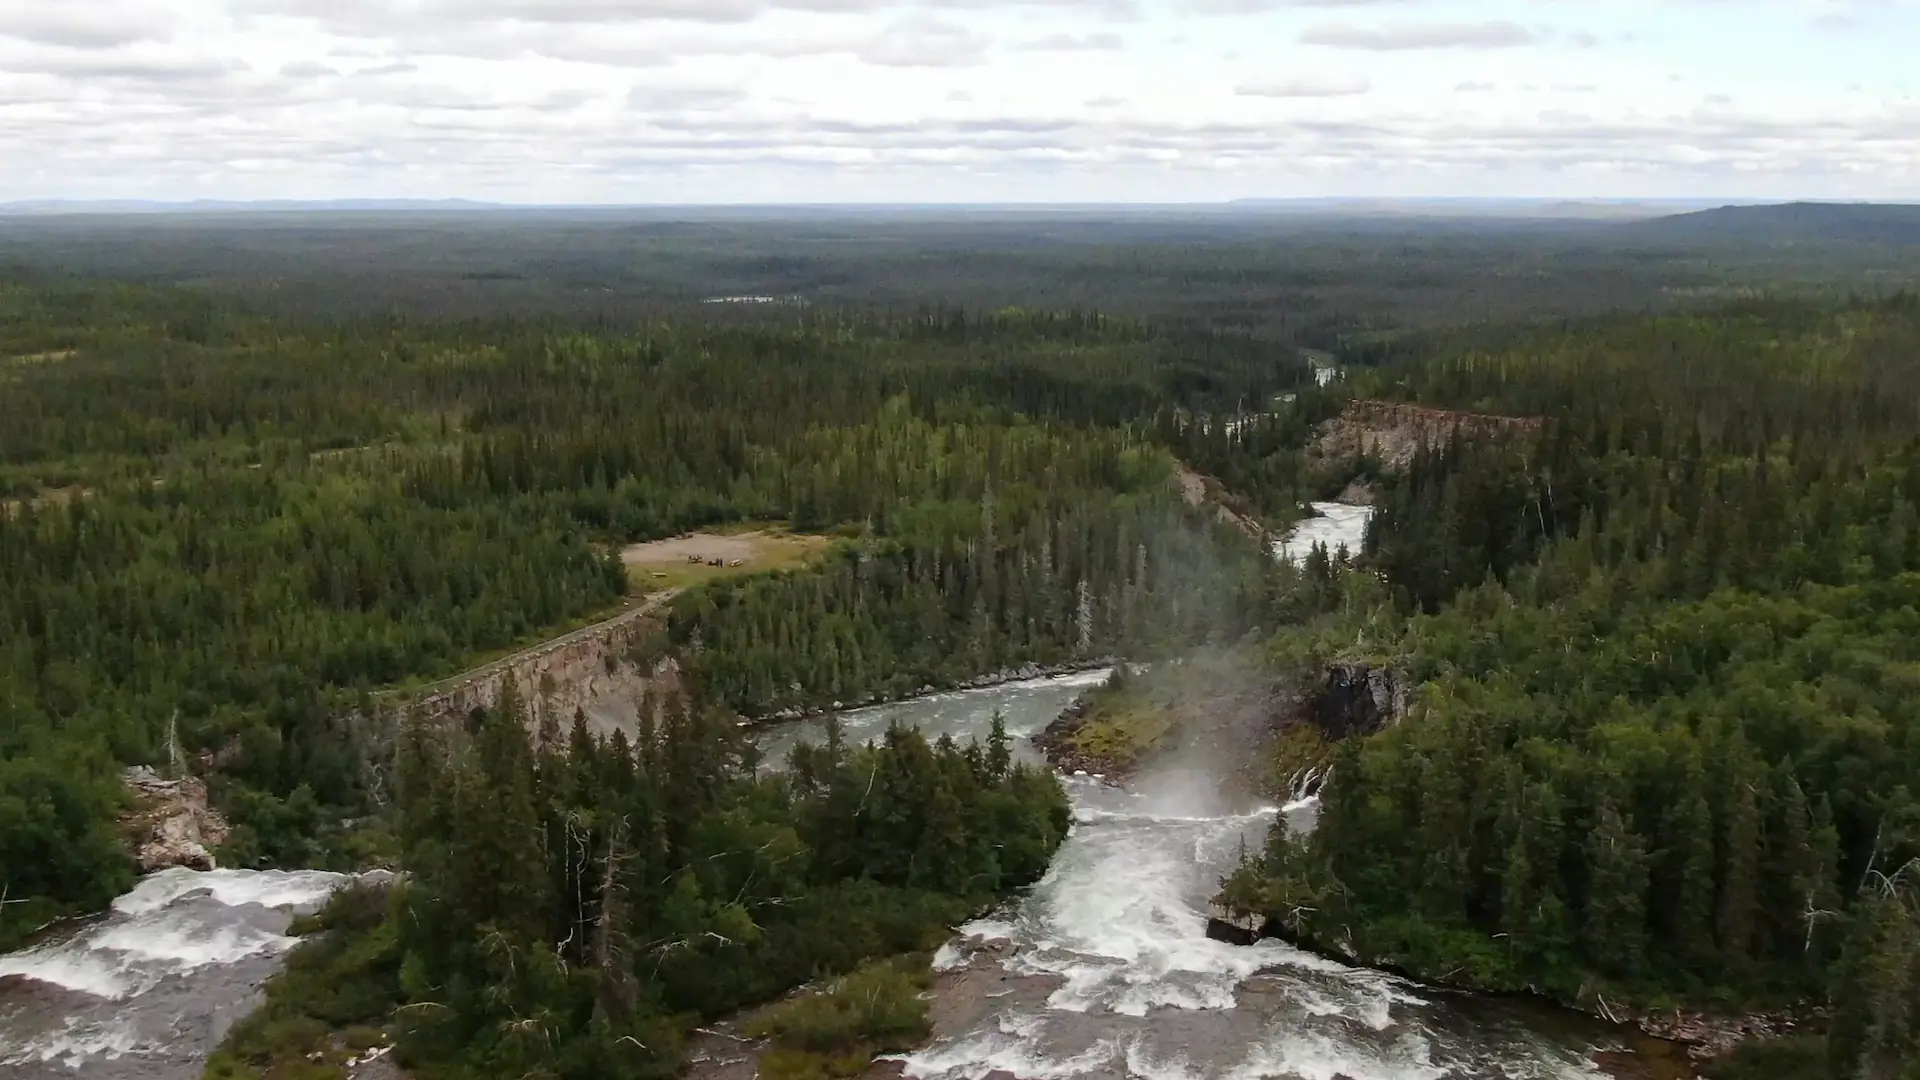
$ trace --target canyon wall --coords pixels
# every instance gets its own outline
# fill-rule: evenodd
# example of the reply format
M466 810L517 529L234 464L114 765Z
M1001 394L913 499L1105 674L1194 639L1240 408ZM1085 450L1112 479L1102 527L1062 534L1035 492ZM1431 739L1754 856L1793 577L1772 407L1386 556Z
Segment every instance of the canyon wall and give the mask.
M383 788L385 764L401 723L416 713L435 724L449 726L462 723L474 710L495 707L511 679L526 706L529 728L536 729L550 717L563 732L570 727L576 710L585 713L590 728L604 738L616 730L635 736L639 703L651 690L678 687L679 668L659 644L664 635L665 607L678 590L660 593L614 616L440 682L412 690L388 692L375 696L372 714L352 719L372 751L375 789Z
M1339 417L1327 422L1314 448L1324 457L1372 456L1392 471L1406 468L1421 448L1445 442L1456 429L1473 436L1538 430L1543 422L1540 418L1502 416L1429 408L1397 402L1358 399L1347 404Z

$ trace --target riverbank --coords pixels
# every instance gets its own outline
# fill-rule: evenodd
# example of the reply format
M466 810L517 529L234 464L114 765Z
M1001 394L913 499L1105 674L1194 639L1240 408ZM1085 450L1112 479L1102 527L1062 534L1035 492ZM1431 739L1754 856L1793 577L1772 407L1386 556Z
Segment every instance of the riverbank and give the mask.
M1409 968L1384 957L1362 955L1303 934L1293 934L1270 918L1259 922L1234 916L1215 905L1207 920L1210 938L1248 948L1265 941L1279 941L1339 964L1395 976L1431 989L1483 999L1575 1012L1618 1029L1632 1052L1612 1055L1608 1075L1627 1080L1670 1080L1697 1075L1746 1046L1821 1032L1825 1019L1819 1010L1780 1010L1732 1013L1680 1006L1637 1008L1595 989L1570 999L1535 990L1490 989L1459 978Z

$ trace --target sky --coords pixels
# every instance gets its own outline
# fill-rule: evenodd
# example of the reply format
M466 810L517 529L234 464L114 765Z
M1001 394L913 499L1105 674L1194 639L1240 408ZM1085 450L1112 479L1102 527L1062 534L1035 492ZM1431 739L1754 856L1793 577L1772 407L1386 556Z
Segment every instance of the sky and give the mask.
M1241 198L1422 196L1920 199L1920 0L567 0L0 0L0 201L47 199L469 198L522 203L1203 202Z

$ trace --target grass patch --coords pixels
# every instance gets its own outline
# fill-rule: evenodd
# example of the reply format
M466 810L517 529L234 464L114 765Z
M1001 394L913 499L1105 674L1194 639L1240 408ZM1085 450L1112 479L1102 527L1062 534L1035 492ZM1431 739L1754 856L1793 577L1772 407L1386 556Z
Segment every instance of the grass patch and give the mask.
M831 1080L859 1075L880 1054L909 1050L931 1035L926 1002L921 995L931 979L926 956L916 954L868 964L815 993L807 994L767 1009L745 1026L749 1037L770 1039L772 1044L760 1062L759 1075L766 1080Z
M393 1009L403 1000L399 976L400 960L392 922L387 918L388 892L356 885L337 893L319 915L296 921L292 932L306 938L290 953L286 968L267 984L266 999L259 1009L231 1029L210 1059L204 1075L210 1080L344 1080L346 1060L365 1048L387 1044L385 1026Z
M1088 720L1074 735L1071 741L1074 749L1083 755L1124 768L1135 765L1164 739L1175 724L1176 704L1156 698L1123 693L1113 694L1109 700L1097 700L1090 708Z
M635 592L695 587L717 579L796 568L807 565L822 556L834 542L834 537L791 533L780 527L748 524L729 529L719 529L626 547L621 554Z
M1198 734L1233 726L1250 715L1256 727L1266 727L1263 690L1268 678L1256 668L1253 657L1235 650L1202 650L1176 663L1161 664L1143 672L1113 679L1089 694L1083 720L1067 739L1068 746L1085 760L1119 772L1135 768L1152 756ZM1250 768L1257 763L1250 760L1240 763Z

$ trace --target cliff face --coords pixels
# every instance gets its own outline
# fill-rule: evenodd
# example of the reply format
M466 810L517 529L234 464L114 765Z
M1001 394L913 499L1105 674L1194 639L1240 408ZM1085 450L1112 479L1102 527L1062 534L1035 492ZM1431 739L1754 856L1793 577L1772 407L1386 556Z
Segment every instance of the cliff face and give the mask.
M1404 673L1395 669L1374 667L1365 663L1341 662L1329 665L1307 704L1311 719L1329 741L1368 736L1398 724L1407 715L1409 682Z
M1314 447L1321 456L1330 458L1375 457L1389 470L1405 469L1421 448L1444 443L1457 430L1464 434L1480 436L1538 429L1542 423L1540 418L1500 416L1430 408L1395 402L1368 400L1350 401L1340 415L1327 423Z
M537 728L550 717L564 732L577 710L583 712L595 733L606 737L617 729L635 736L639 703L649 692L677 687L680 669L671 658L656 658L655 642L664 632L662 609L677 591L663 592L613 617L410 694L394 694L377 697L373 716L355 718L378 759L384 759L402 720L417 711L432 724L460 724L472 711L496 706L510 679L524 700L529 728Z
M209 806L206 787L200 779L165 780L148 767L140 766L128 769L123 776L136 807L121 821L131 840L140 872L149 873L174 866L206 871L217 868L212 850L227 839L229 825L220 814Z

